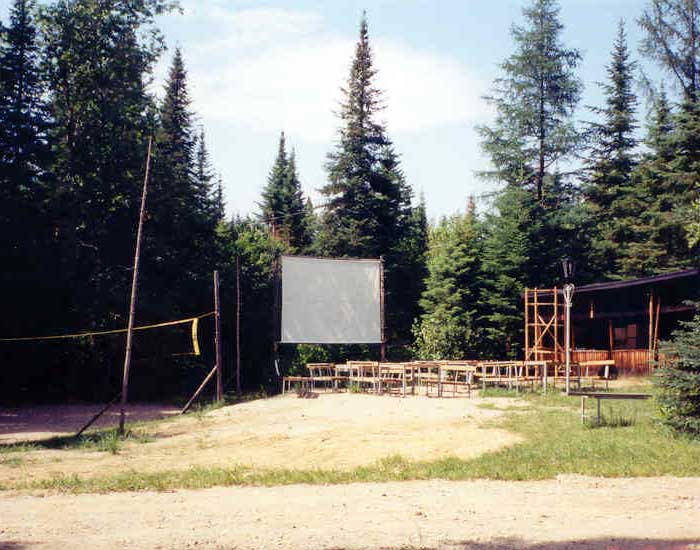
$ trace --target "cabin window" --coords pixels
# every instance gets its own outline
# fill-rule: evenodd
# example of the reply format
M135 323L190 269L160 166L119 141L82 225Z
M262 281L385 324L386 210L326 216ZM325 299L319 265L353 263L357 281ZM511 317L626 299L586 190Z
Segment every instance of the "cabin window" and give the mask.
M638 343L637 339L638 335L638 324L628 324L628 325L614 328L614 338L615 348L620 349L634 349L638 347Z

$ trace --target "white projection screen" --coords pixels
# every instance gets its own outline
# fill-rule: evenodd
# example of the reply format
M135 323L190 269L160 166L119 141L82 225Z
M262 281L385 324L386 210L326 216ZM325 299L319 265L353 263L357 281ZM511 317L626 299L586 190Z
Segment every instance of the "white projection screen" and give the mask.
M381 315L382 270L380 260L353 260L282 256L281 269L282 288L281 311L281 343L351 344L356 343L382 343Z

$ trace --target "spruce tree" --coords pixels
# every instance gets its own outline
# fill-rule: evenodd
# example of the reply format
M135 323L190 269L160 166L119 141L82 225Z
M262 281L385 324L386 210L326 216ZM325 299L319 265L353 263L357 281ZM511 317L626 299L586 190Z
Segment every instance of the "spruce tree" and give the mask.
M40 68L40 46L36 24L36 6L34 0L14 0L10 13L10 24L4 34L4 44L0 44L0 122L0 173L5 181L2 186L3 190L21 195L26 193L30 201L33 193L37 191L39 176L45 168L46 158L45 132L47 124L47 115L44 103L44 90ZM42 200L38 196L33 200Z
M526 286L531 286L527 275L536 276L539 269L532 260L538 243L531 236L542 232L542 220L534 213L538 206L536 198L529 190L509 185L495 200L495 212L487 214L484 224L483 267L483 287L481 291L481 315L478 321L484 333L484 350L487 355L497 358L516 358L522 349L523 331L522 294Z
M497 109L496 122L491 126L482 126L477 129L481 136L483 149L490 157L495 170L485 174L499 181L522 186L532 190L540 203L546 193L546 178L549 168L558 161L571 157L580 143L580 137L571 119L580 98L582 85L574 72L582 58L578 50L566 48L561 41L563 26L559 20L559 10L556 0L534 0L523 11L525 25L513 27L511 34L516 46L516 52L500 65L503 75L495 81L493 93L486 99Z
M604 106L590 109L599 117L599 121L590 124L591 148L587 169L588 175L585 192L592 230L592 254L590 260L594 272L604 278L627 278L645 274L638 272L641 258L635 257L640 249L629 246L644 239L637 231L636 222L643 207L639 186L633 175L637 160L635 150L637 146L635 112L637 100L633 90L634 74L636 63L630 60L624 24L621 20L613 47L611 63L607 67L608 80L601 85L604 97Z
M272 237L277 239L281 238L285 214L287 214L286 191L285 181L289 162L286 146L285 132L281 132L279 140L277 155L272 168L268 176L267 183L263 190L261 203L259 205L261 212L261 219L270 229Z
M413 209L411 204L412 193L401 170L398 157L382 123L377 120L383 107L380 90L375 85L376 70L374 66L366 16L362 15L359 38L339 111L341 126L335 150L328 155L327 169L328 183L320 190L326 199L318 236L318 249L326 255L370 258L384 256L387 295L386 314L389 341L408 343L410 337L411 313L418 296L401 295L406 279L401 280L398 268L402 262L410 264L417 260L403 258L399 252L402 240L409 238Z
M638 23L644 32L640 50L645 56L659 64L674 80L682 92L683 99L693 102L697 101L700 82L700 0L649 0L648 6L640 18Z
M213 178L203 133L198 140L194 127L187 73L181 51L178 47L174 53L165 87L165 94L159 109L155 153L153 158L148 225L146 235L144 270L144 297L149 296L148 303L155 311L169 306L171 311L180 307L189 311L193 303L208 301L211 273L216 266L215 230L219 219L212 200Z
M298 252L305 252L312 244L310 231L308 225L308 214L296 166L296 154L293 149L290 155L284 180L284 194L286 201L285 224L288 237L288 242L293 251Z
M676 433L686 435L695 438L700 438L700 313L696 313L693 319L682 324L681 328L674 332L672 341L666 345L665 352L677 356L677 360L664 368L657 370L654 381L658 389L657 400L662 422Z
M420 301L423 313L414 325L414 352L419 359L430 360L476 358L482 351L482 338L477 307L480 301L481 273L481 231L472 202L465 214L456 214L448 218L444 218L430 232L428 252L428 277Z

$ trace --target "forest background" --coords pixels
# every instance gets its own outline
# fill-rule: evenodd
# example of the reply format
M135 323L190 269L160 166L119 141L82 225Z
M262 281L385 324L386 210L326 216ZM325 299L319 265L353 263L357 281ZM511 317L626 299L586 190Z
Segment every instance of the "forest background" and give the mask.
M700 0L649 0L639 21L620 22L600 84L602 101L579 116L583 84L579 75L582 53L566 45L557 1L530 0L511 29L514 50L502 63L487 98L495 116L477 129L491 168L479 174L492 187L490 207L479 211L467 196L454 198L468 208L429 225L423 196L417 198L381 115L386 102L380 90L366 15L361 17L359 36L337 110L339 132L325 164L326 181L314 203L303 193L295 150L282 135L255 215L227 219L221 179L210 161L205 130L197 124L183 52L178 47L167 54L157 18L178 8L168 0L59 0L38 4L32 0L14 0L0 39L0 216L3 304L0 337L7 338L124 328L126 321L136 225L148 138L155 140L137 313L138 325L188 317L212 310L212 271L222 272L226 377L231 389L236 264L241 265L241 353L244 385L251 389L277 386L272 360L272 265L279 253L342 257L385 257L388 359L514 357L522 353L522 288L553 286L561 281L559 262L566 255L578 261L578 283L656 274L697 265L700 175ZM68 398L103 399L115 395L121 374L123 335L40 343L0 342L0 398L13 401ZM187 329L147 330L136 337L131 397L145 399L189 393L212 361L211 325L203 320L200 332L204 355L192 356ZM306 361L374 357L379 350L361 346L299 346L282 348L282 373L299 369ZM169 54L169 70L163 92L155 95L151 85L157 61ZM643 78L638 69L638 56L656 65L662 78ZM643 37L639 53L629 48L626 27L638 25Z

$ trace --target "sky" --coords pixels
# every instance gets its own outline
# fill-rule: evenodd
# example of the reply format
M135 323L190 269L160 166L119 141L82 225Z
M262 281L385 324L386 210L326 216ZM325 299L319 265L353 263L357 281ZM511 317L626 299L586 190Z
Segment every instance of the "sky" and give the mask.
M182 12L161 17L158 22L169 48L157 67L155 89L160 93L175 46L182 48L197 124L204 127L213 165L223 178L228 214L257 213L257 202L274 160L281 130L285 131L288 145L295 149L302 186L315 202L323 201L317 190L325 184L325 157L334 147L339 121L335 114L351 63L362 11L366 9L379 86L384 92L385 110L380 114L402 160L402 168L417 197L424 194L430 219L464 209L469 195L483 196L495 190L493 183L481 181L476 174L489 166L481 151L475 126L491 122L494 112L482 97L500 73L498 65L514 51L509 29L522 21L522 10L528 0L306 0L293 1L211 0L181 0ZM601 96L597 82L603 81L619 19L626 21L630 47L636 59L641 34L636 22L648 1L644 0L560 0L564 45L582 50L583 58L579 73L585 87L579 119L591 119L584 106L600 104ZM0 0L0 12L5 20L11 0ZM642 101L639 119L647 112Z

